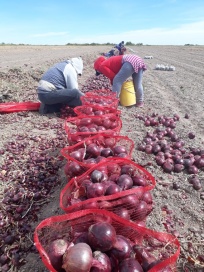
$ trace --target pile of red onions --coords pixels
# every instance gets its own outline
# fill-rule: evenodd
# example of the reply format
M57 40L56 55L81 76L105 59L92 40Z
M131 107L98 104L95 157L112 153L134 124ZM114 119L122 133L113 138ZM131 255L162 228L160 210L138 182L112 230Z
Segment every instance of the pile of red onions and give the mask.
M82 115L93 116L102 116L100 115L115 113L116 115L118 111L116 109L107 107L100 106L88 105L82 105L84 106L79 106L74 108L74 111L78 116Z
M147 215L152 211L152 196L150 192L142 189L151 184L150 180L145 175L140 173L133 165L124 163L121 165L115 162L109 160L99 167L97 164L94 168L96 169L90 169L90 174L86 173L77 179L76 177L70 181L61 194L61 198L66 198L66 205L65 209L70 206L72 208L74 204L76 204L74 210L78 209L95 208L106 209L114 212L125 219L137 221L141 221L145 220ZM69 197L65 196L67 191L71 191L68 187L72 187L72 192ZM121 197L120 193L129 190L128 194ZM99 197L109 197L108 200L104 199L99 201ZM77 187L73 188L73 184L77 184ZM114 196L111 200L109 196ZM139 188L141 190L133 190Z
M114 114L106 114L108 115L98 116L91 116L83 117L85 116L80 116L73 118L68 118L65 123L65 129L67 133L70 144L75 144L91 136L95 135L99 133L109 133L112 135L119 133L120 130L122 125L121 122L120 118Z
M199 170L204 170L204 150L198 148L186 147L185 143L186 142L179 137L174 130L176 126L176 122L179 121L179 116L175 114L172 118L164 116L159 116L155 114L150 116L146 116L136 115L139 119L143 120L146 126L152 126L156 128L152 131L154 132L149 132L148 131L141 144L138 145L138 150L155 156L155 160L157 164L163 168L164 172L169 173L179 173L184 171L188 174L198 174ZM188 135L189 139L193 139L195 135L191 131ZM195 189L201 186L194 186Z
M91 96L92 95L86 96L86 95L81 97L82 103L84 105L99 105L105 107L113 107L115 108L118 104L118 99L114 98L105 97L104 95L104 97L95 95Z
M100 76L93 76L89 77L83 86L82 85L81 91L85 93L88 92L92 92L94 95L96 91L97 95L98 94L97 90L102 90L100 89L107 90L106 92L104 91L103 90L103 95L109 91L111 94L112 92L112 87L109 79L102 74L98 75Z
M105 222L97 222L92 224L81 233L75 233L71 242L68 242L64 239L57 239L51 242L48 246L47 255L52 265L57 271L61 271L62 267L67 272L101 272L99 271L108 272L114 271L131 272L146 272L156 264L157 264L163 260L155 257L151 252L153 248L135 243L121 234L118 234L115 228L111 223ZM168 272L173 271L167 266L163 271ZM161 242L159 246L163 246Z
M61 152L65 157L68 161L64 168L66 176L72 177L77 175L83 173L83 170L88 168L100 162L104 161L108 158L114 157L119 158L130 158L130 153L132 149L131 143L128 139L111 136L109 137L104 137L100 141L100 137L96 137L88 139L83 142L67 148L62 149ZM121 142L120 144L120 139L122 143L123 141L123 146Z

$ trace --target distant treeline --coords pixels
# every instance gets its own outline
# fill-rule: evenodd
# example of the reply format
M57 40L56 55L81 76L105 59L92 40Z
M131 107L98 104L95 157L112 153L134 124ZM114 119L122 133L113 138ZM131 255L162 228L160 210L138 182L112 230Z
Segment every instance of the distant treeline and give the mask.
M106 46L115 46L115 43L111 43L107 42L109 43L82 43L84 44L76 43L68 43L64 45L71 46L100 46L98 45L103 46L103 45ZM6 43L2 42L1 44L0 42L0 46L14 46L18 45L23 46L35 46L31 44L27 44L19 43L21 44ZM125 45L128 46L143 46L143 43L138 43L126 42ZM198 44L184 44L184 46L198 46ZM40 45L35 45L38 46L60 46L58 45L48 45L38 44ZM147 43L146 46L149 46Z
M86 43L82 44L76 43L68 43L64 45L73 46L97 46L101 45L108 46L114 46L115 44L116 43L111 43L107 42L109 43ZM8 45L12 46L19 45L24 46L33 45L31 44L22 44L24 43L19 44L7 43L2 42L1 44L0 42L0 46ZM142 46L143 44L144 43L139 43L135 44L131 42L126 42L125 45L128 46ZM47 46L45 45L41 44L43 46ZM58 45L53 45L56 46ZM46 45L48 46L50 45Z
M65 44L70 46L73 45L91 46L97 46L101 45L108 46L114 46L115 44L116 43L111 43L107 42L109 43L87 43L83 44L73 43L69 43ZM128 46L142 46L143 44L144 43L139 43L135 44L131 42L126 42L125 45Z

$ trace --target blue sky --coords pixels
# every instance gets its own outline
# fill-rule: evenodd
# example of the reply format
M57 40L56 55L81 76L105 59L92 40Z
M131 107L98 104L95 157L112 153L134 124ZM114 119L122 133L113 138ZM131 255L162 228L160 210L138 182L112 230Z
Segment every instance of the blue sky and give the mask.
M127 0L123 1L115 0L103 0L99 1L95 0L0 0L0 43L28 44L57 45L64 45L68 43L104 43L108 42L113 43L119 43L122 39L126 42L149 44L150 45L174 45L195 44L204 45L204 0L156 0L152 1L148 0Z

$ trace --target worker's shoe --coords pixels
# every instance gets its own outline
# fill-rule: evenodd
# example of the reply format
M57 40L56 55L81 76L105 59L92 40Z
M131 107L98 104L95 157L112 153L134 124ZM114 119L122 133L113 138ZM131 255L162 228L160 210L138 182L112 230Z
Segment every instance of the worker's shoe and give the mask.
M41 115L49 113L48 112L48 105L47 105L43 103L41 103L39 110L39 112Z
M139 108L144 107L144 103L142 102L138 102L137 104L136 102L136 107L141 107Z

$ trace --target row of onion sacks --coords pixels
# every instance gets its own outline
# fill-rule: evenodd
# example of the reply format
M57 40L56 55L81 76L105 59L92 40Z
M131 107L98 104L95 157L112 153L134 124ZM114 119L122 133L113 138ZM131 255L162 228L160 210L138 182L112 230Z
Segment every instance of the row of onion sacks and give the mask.
M134 143L128 138L119 135L122 125L117 107L115 112L107 112L107 105L103 104L95 112L106 110L105 114L85 115L82 105L80 110L84 112L75 118L70 118L65 121L65 128L68 138L69 146L62 149L61 153L68 160L65 169L68 180L67 184L61 192L60 197L60 206L66 213L61 216L54 216L41 222L35 231L34 238L36 246L46 267L51 271L72 272L95 272L99 271L108 272L130 271L168 272L175 271L175 266L180 250L179 242L174 236L164 233L155 232L146 228L145 223L146 218L152 209L152 202L151 191L155 186L155 179L148 171L131 160ZM92 103L99 103L106 100L99 96L95 98L91 94L87 94L86 101L90 95ZM84 108L89 108L89 114L91 105L84 101ZM115 108L109 102L110 109Z

